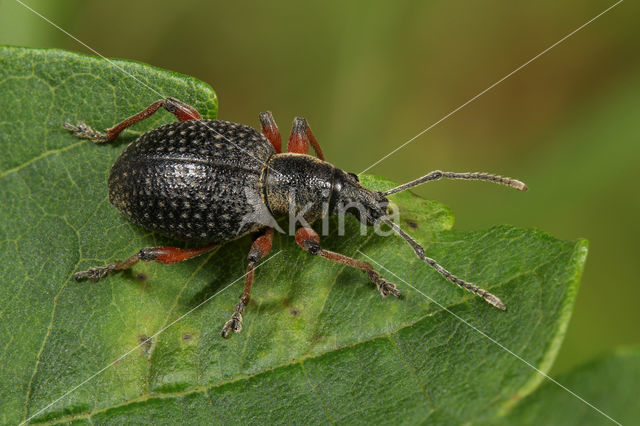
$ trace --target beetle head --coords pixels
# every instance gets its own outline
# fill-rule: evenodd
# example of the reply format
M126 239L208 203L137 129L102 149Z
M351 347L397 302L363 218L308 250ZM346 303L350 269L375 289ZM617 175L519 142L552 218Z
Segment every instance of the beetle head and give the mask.
M346 213L356 216L360 221L368 226L373 226L378 220L386 215L386 211L389 201L380 191L372 191L362 186L359 182L357 175L336 169L333 182L333 190L331 198L330 210L332 215L338 215Z

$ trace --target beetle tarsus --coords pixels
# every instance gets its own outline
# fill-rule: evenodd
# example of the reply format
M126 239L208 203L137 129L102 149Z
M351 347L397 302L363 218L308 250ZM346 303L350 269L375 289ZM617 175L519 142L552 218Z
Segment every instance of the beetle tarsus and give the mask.
M101 267L92 267L85 271L81 271L74 274L73 276L76 281L80 281L85 278L91 282L96 282L103 278L111 272L115 270L115 266L116 265L112 264L107 266Z
M243 322L242 313L246 305L241 301L236 304L236 310L232 316L230 320L225 323L221 332L221 335L223 338L227 338L230 332L239 333L242 329L242 320Z
M382 296L382 297L386 297L390 295L397 297L401 297L401 292L397 288L395 284L387 281L381 277L373 270L373 275L369 272L369 277L371 281L375 283L378 290Z
M87 139L91 140L96 143L103 143L108 141L107 135L101 132L95 130L83 122L79 122L76 126L66 122L62 124L64 128L70 131L77 137L83 139Z

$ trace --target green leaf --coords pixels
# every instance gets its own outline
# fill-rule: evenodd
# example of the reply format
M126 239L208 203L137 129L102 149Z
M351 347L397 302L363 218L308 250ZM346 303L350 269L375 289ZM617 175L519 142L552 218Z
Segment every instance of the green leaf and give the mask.
M427 252L455 274L483 286L500 297L509 309L504 313L448 282L429 266L417 260L409 246L395 236L360 235L359 222L347 219L345 236L337 235L337 221L331 221L331 234L323 238L325 248L366 260L365 254L384 266L381 274L398 285L405 297L382 299L362 273L301 252L290 236L276 235L272 255L256 270L256 281L242 332L224 341L219 334L241 292L242 280L224 289L244 274L250 239L243 238L202 257L171 266L145 263L95 284L72 281L73 272L131 255L141 248L170 242L131 224L108 202L106 180L111 164L134 136L173 118L164 111L124 133L119 143L98 146L75 138L61 127L62 122L83 120L98 128L106 128L160 97L120 70L118 66L161 93L194 105L205 117L215 117L217 102L212 89L194 79L131 62L111 62L57 50L37 50L0 47L0 99L4 112L0 127L0 200L3 206L0 227L1 272L0 315L3 366L0 379L0 422L13 423L35 417L32 421L135 422L306 422L450 422L493 421L538 386L543 377L467 324L472 325L541 370L549 371L567 326L587 252L585 241L563 242L540 231L498 226L482 231L463 233L452 231L453 215L446 206L404 192L391 197L401 208L401 225L425 245ZM368 176L362 179L365 186L380 189L394 185L388 180ZM111 367L101 370L128 352Z
M640 424L640 347L633 347L619 350L615 353L589 363L557 378L560 383L621 424ZM613 424L609 419L556 385L549 382L541 386L533 393L523 400L521 404L505 418L505 424L579 425Z

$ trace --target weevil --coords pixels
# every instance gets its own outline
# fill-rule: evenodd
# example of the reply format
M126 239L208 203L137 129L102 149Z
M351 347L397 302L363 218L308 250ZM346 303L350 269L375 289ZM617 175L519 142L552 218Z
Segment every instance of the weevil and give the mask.
M109 274L128 269L139 261L153 261L165 264L180 262L205 253L224 243L249 234L257 235L249 250L244 290L231 317L221 329L222 338L242 330L243 314L249 303L256 265L270 252L278 217L294 214L301 222L294 234L297 245L309 254L364 271L383 297L401 295L395 284L386 280L368 263L322 248L318 234L308 225L319 219L342 213L354 214L366 227L384 222L411 246L418 258L430 265L446 279L476 294L495 307L505 311L505 305L497 296L455 276L425 254L423 247L387 216L388 196L423 183L444 178L489 181L524 191L528 188L522 181L485 173L461 173L434 171L420 178L384 192L367 189L360 184L357 175L342 170L325 161L322 151L306 120L297 116L294 120L287 147L288 152L282 152L282 138L271 112L260 113L261 132L245 125L226 121L203 119L196 109L174 98L160 100L102 133L83 123L62 125L76 136L99 143L112 142L125 129L164 108L175 115L179 121L146 132L131 143L114 163L108 179L109 201L131 221L175 240L196 244L197 248L181 248L166 246L144 248L127 259L75 273L74 279L97 281ZM307 154L311 144L317 157Z

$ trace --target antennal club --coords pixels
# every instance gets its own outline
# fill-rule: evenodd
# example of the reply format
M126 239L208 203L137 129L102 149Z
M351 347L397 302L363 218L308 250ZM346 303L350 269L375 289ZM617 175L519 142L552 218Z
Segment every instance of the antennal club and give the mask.
M386 196L393 194L430 181L435 181L444 178L449 179L478 180L491 182L508 186L515 189L523 191L527 191L527 186L522 182L518 180L506 177L479 172L467 173L443 172L439 170L436 170L422 177L382 193Z
M388 219L383 219L383 222L390 226L395 232L408 242L414 250L418 258L424 261L431 266L444 277L450 281L470 291L483 298L488 303L502 310L506 310L506 307L502 301L496 296L490 293L485 290L463 280L453 275L433 259L426 256L424 248L396 224L392 221Z

